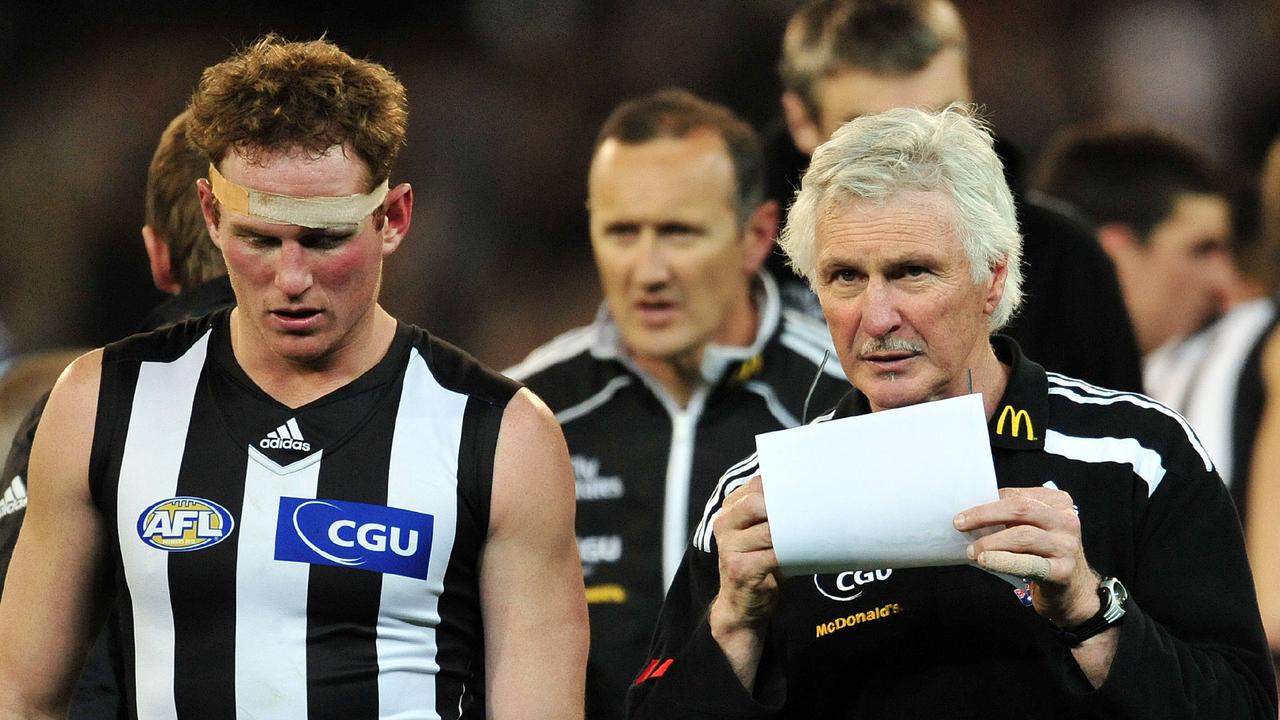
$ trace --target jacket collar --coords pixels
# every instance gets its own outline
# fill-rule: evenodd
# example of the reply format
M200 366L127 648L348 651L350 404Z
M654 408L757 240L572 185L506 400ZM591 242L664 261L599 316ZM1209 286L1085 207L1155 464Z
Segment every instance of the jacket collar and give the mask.
M762 366L764 348L777 330L781 316L781 301L776 282L768 273L760 271L753 283L753 296L759 310L755 337L751 345L743 347L709 344L704 348L701 366L701 376L707 384L717 384L731 371L742 381L759 373ZM594 332L589 352L595 359L620 361L638 374L644 375L629 358L618 328L609 311L606 303L601 303L592 326Z
M1007 336L995 335L990 340L997 359L1011 368L1008 383L992 417L988 420L988 430L992 447L1013 450L1042 450L1044 446L1044 434L1048 421L1048 383L1043 367L1025 357L1016 342ZM871 411L866 396L855 389L837 404L832 417L839 418L863 414Z

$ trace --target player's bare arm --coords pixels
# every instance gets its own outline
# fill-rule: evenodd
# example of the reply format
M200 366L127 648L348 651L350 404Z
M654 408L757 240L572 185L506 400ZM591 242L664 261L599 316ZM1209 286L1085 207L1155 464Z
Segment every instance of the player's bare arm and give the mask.
M106 612L111 580L105 564L105 533L101 518L92 502L88 481L89 463L99 386L101 350L80 357L65 370L53 392L37 431L29 466L28 507L0 604L0 718L64 717L81 662Z
M574 477L563 435L550 410L529 390L522 390L507 404L497 444L492 491L490 531L481 562L481 605L484 614L489 713L492 718L582 718L588 634L583 582L574 534Z

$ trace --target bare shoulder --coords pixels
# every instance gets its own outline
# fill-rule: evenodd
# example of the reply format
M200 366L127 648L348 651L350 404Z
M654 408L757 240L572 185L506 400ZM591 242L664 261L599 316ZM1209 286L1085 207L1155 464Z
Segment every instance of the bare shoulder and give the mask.
M509 436L509 441L520 442L541 440L551 436L561 436L561 431L552 411L539 397L527 388L522 388L508 402L503 417L501 434Z
M537 508L553 516L566 513L571 527L573 503L573 475L565 440L552 412L536 395L527 389L521 389L509 402L504 413L496 447L491 514L493 530L501 530L510 522L521 522L514 517Z
M41 422L42 426L46 423L67 420L76 421L86 416L91 417L95 414L101 379L103 350L99 348L83 354L67 365L54 385L50 399Z
M102 350L98 349L82 355L67 366L55 384L39 424L32 449L30 474L34 477L65 478L75 484L66 488L50 487L50 491L59 492L64 489L78 495L87 494L87 474L101 379Z

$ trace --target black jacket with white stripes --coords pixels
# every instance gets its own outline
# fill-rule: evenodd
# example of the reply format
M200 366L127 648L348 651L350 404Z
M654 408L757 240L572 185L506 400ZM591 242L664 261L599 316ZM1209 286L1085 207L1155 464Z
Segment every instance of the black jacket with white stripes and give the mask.
M1087 559L1101 575L1119 577L1131 594L1110 673L1100 689L1092 689L1054 629L1004 581L968 565L790 577L783 582L752 696L744 690L710 633L705 612L718 587L716 550L710 527L724 497L758 471L753 457L722 477L666 600L647 664L629 696L629 717L636 718L1248 718L1276 718L1276 690L1236 513L1227 492L1197 438L1182 417L1144 396L1106 390L1051 372L1024 358L1013 341L998 336L993 342L999 358L1012 367L1009 384L988 427L999 486L1057 485L1078 504ZM839 403L834 418L868 412L866 398L857 393Z
M747 348L707 347L702 364L704 379L683 408L627 357L614 324L604 309L593 324L566 333L533 352L524 362L506 372L545 399L561 423L571 452L577 483L577 533L585 578L592 634L587 683L587 718L622 718L627 689L641 668L665 590L688 544L690 530L703 513L703 504L725 466L751 450L754 435L803 423L807 391L816 382L809 404L809 419L829 410L849 389L834 353L818 371L831 340L825 328L808 317L782 311L773 279L762 276L756 288L759 323L755 342Z

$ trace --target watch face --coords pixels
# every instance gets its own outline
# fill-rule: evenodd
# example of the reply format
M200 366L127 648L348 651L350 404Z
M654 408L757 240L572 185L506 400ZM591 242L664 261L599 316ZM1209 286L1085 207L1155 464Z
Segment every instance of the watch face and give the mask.
M1107 578L1101 585L1115 600L1116 603L1122 606L1126 604L1128 598L1128 594L1127 590L1119 580L1115 578Z

